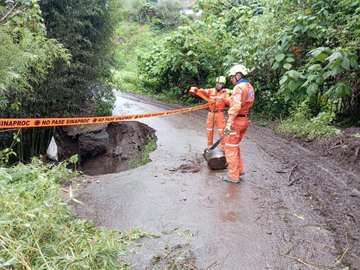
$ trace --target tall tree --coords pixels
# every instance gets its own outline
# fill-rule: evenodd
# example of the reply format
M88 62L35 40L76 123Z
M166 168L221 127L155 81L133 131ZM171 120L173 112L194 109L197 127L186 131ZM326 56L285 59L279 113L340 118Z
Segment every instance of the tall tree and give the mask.
M109 105L105 110L98 110L99 113L106 114L111 112L111 89L107 88L104 85L98 86L107 79L110 74L111 54L113 26L115 25L112 14L112 2L107 0L67 0L63 1L49 0L42 0L40 3L49 37L55 38L65 46L71 53L72 57L70 66L63 62L58 62L51 75L42 87L44 96L50 96L49 100L56 101L50 105L54 112L59 115L72 114L70 115L89 114L96 113L96 109L103 108L102 100ZM85 111L80 110L86 107Z

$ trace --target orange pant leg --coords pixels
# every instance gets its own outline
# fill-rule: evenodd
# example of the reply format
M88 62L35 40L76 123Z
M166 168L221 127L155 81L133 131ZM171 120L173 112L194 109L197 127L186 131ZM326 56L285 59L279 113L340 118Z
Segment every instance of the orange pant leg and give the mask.
M224 129L226 124L225 121L225 117L223 112L217 112L215 115L215 126L219 135L221 138L224 137ZM220 145L221 149L224 150L224 141L223 139Z
M215 119L215 113L210 112L208 113L207 122L207 143L208 147L212 146L213 144L214 129Z
M240 143L249 125L249 120L246 118L236 118L233 124L233 130L229 135L225 137L225 154L228 165L228 175L231 180L235 181L239 181L241 175L244 171L244 167L243 162L241 156L240 147Z

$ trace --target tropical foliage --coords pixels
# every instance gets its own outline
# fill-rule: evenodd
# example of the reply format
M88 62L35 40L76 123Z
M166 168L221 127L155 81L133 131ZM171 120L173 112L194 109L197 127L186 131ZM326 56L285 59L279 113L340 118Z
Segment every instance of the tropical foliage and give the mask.
M256 112L272 118L287 117L298 108L305 108L300 104L307 104L307 115L309 119L316 117L322 112L327 112L334 117L328 124L334 121L358 122L360 118L360 83L359 78L360 30L360 0L342 0L338 1L316 0L305 1L277 0L265 1L199 0L196 7L203 12L200 19L187 21L186 25L179 28L154 46L149 53L141 57L141 73L144 83L144 88L151 89L156 92L167 91L175 92L179 97L185 97L186 89L193 84L207 86L211 86L215 75L224 73L231 64L241 62L254 70L250 76L257 90Z
M117 1L81 1L69 0L65 1L45 0L17 0L15 1L0 1L0 116L5 117L43 117L92 114L107 114L111 113L113 101L112 91L106 84L110 76L113 42L113 31L117 21L115 14ZM21 131L18 135L21 141L17 146L16 151L20 160L44 152L53 130L43 129ZM12 143L12 133L1 133L0 147L5 147Z

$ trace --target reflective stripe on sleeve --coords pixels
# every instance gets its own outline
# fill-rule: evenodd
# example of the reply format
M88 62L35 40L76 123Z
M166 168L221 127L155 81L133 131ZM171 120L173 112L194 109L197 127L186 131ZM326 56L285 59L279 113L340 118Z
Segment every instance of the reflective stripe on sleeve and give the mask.
M239 147L239 144L225 144L225 146L232 147Z

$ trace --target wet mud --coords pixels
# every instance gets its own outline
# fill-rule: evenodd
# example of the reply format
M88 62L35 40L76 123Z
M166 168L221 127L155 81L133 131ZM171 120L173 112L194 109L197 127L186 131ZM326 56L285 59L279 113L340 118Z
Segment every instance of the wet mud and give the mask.
M78 216L94 220L97 225L122 230L138 227L159 236L155 238L143 238L133 245L125 258L134 269L208 269L245 270L282 269L286 270L319 269L360 269L359 252L359 197L356 197L359 181L358 174L343 169L335 163L297 144L278 137L269 129L252 125L241 145L246 167L246 177L240 185L228 184L220 180L226 171L210 171L201 156L206 144L205 120L206 112L201 112L151 119L141 121L156 130L158 148L150 155L152 162L136 169L123 172L92 177L92 181L81 190L77 197L85 204L74 206ZM158 111L173 107L168 105L129 95L117 94L116 114Z
M298 142L307 148L319 153L320 155L336 161L340 165L347 170L360 174L360 128L353 127L342 130L340 134L334 137L321 139L310 142Z
M274 158L281 162L285 168L292 172L288 177L288 185L290 189L299 194L303 194L304 199L309 205L312 210L324 219L324 223L321 228L333 233L335 242L335 247L339 253L339 258L345 265L349 265L353 269L360 269L360 179L358 162L354 157L357 148L360 144L360 140L356 139L354 129L350 132L349 130L345 130L343 134L336 137L310 142L300 144L298 140L291 140L279 138L266 128L255 127L254 130L260 146L268 153L272 154ZM329 265L326 269L332 269ZM334 263L330 266L334 267Z

